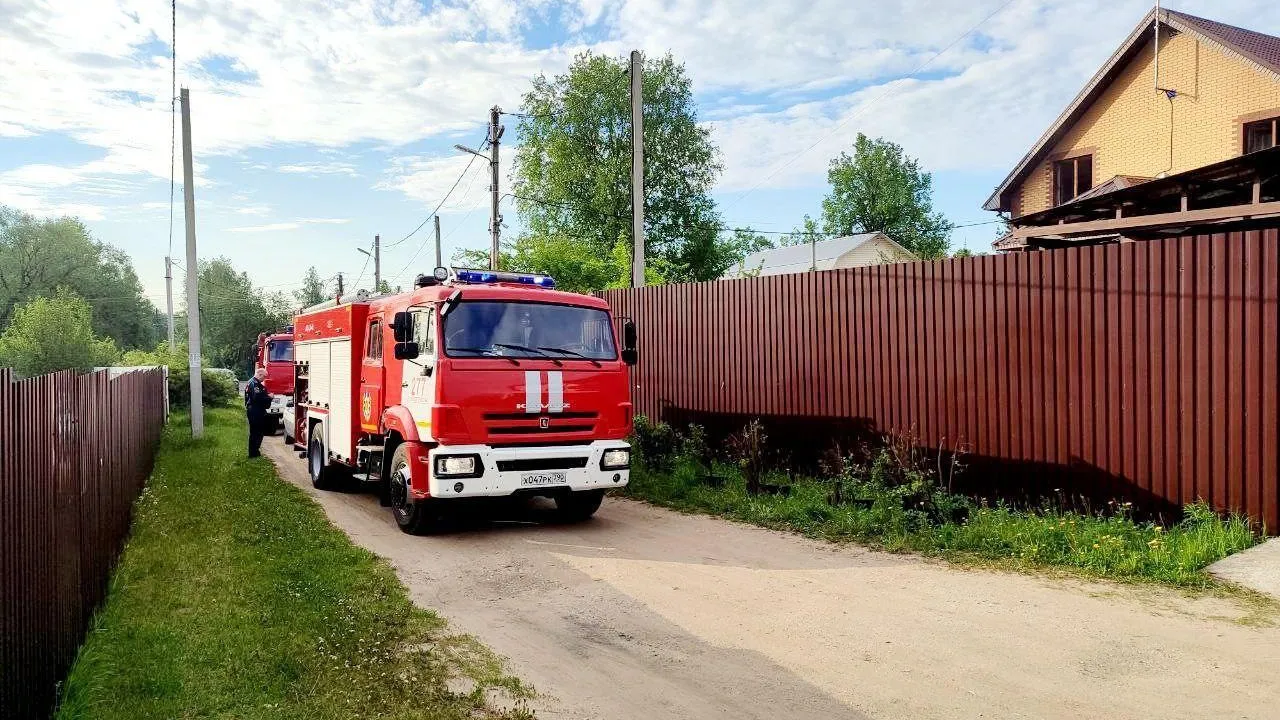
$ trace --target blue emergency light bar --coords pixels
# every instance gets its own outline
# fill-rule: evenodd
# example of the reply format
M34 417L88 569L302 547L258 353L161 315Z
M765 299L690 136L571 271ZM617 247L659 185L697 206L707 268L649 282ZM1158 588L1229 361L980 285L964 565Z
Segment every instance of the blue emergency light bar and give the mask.
M557 285L552 277L546 275L482 270L458 269L455 273L456 280L460 282L475 284L507 282L528 285L545 288L553 288Z

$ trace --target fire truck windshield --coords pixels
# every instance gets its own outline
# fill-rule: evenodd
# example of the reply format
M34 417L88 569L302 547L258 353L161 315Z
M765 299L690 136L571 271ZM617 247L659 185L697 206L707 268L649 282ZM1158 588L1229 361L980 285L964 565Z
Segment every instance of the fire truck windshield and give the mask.
M293 344L291 340L277 340L268 342L268 362L292 362L293 358Z
M594 308L529 302L485 301L464 301L445 316L443 328L445 354L451 357L477 357L477 352L505 357L546 358L549 351L563 351L558 357L564 361L586 360L593 361L617 359L610 317L606 311Z

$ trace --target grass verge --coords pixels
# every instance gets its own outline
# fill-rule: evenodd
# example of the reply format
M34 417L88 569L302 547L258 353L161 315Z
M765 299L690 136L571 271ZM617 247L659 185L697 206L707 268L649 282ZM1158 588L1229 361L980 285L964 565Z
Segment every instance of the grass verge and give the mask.
M879 497L862 504L830 504L830 484L815 479L797 479L788 496L748 495L742 475L734 467L717 464L716 475L725 478L720 488L705 484L695 464L678 460L669 473L634 467L627 493L633 497L675 509L718 515L766 527L793 531L833 541L856 541L891 551L913 551L963 562L978 562L1022 569L1067 570L1081 575L1129 581L1146 581L1187 588L1210 588L1220 584L1202 569L1221 558L1254 545L1259 539L1246 519L1238 517L1221 518L1203 505L1189 507L1184 522L1170 527L1136 522L1123 514L1091 515L1047 509L1039 511L1017 511L1004 507L976 506L963 521L929 522L905 510L895 497Z
M387 563L355 546L327 521L321 509L296 488L279 480L267 458L246 459L244 418L232 409L208 412L205 438L192 441L184 418L175 417L165 435L149 485L137 504L133 532L112 581L109 597L97 617L65 684L59 718L433 718L531 717L522 704L531 691L503 672L499 660L471 638L449 634L441 618L413 606ZM495 695L515 709L493 709Z

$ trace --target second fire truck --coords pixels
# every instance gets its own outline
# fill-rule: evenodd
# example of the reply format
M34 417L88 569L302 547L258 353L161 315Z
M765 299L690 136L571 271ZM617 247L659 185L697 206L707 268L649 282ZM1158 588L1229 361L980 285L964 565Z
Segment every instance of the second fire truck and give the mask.
M277 426L282 426L283 413L292 401L294 390L293 334L291 327L282 332L260 334L255 345L255 368L266 368L269 374L264 384L273 401L267 412L268 432L273 433Z
M582 520L594 514L607 490L624 487L629 480L630 448L626 441L632 422L628 366L636 361L636 330L629 321L617 326L604 299L555 290L550 276L438 268L432 276L421 276L410 292L309 307L294 320L295 425L288 433L306 457L312 484L325 489L349 478L377 483L401 530L415 534L429 533L459 500L534 495L552 497L563 519Z

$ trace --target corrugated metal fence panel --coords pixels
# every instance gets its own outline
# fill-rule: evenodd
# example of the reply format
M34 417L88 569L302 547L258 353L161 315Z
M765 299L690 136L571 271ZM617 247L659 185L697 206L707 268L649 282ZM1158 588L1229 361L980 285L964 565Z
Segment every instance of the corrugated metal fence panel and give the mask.
M1220 508L1245 511L1274 530L1280 526L1280 423L1280 313L1280 231L1271 229L1123 244L605 292L616 313L637 321L641 363L632 371L635 412L671 422L740 422L757 415L784 434L790 424L801 444L831 441L853 428L876 432L915 429L923 446L964 443L972 453L971 479L1006 494L1034 496L1063 492L1128 499L1155 510L1204 498Z
M132 506L150 473L164 420L164 378L162 370L131 372L110 380L105 372L84 375L62 372L15 382L9 372L0 368L0 718L46 718L56 701L56 686L69 669L96 606L104 597L109 575L129 527Z

